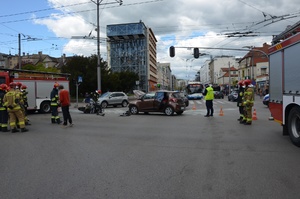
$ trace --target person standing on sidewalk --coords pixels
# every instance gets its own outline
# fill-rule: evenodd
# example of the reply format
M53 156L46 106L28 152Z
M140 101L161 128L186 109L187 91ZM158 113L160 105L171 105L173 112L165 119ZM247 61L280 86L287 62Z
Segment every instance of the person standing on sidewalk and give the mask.
M70 102L70 98L69 91L65 90L63 85L59 85L59 99L63 115L63 127L67 127L68 121L71 128L73 125L71 116L69 110Z
M210 116L212 117L214 112L213 105L214 94L213 89L210 85L206 84L205 87L206 87L204 92L203 94L205 97L207 112L207 114L203 117L210 117Z

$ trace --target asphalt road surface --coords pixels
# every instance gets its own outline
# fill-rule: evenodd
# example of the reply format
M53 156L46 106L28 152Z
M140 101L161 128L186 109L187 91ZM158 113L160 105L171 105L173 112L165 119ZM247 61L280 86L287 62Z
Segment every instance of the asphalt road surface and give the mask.
M236 120L239 116L236 103L224 100L215 100L215 117L205 118L205 104L201 101L192 101L187 110L180 116L166 116L162 114L136 115L125 117L118 116L127 108L107 108L105 117L89 114L85 114L72 107L71 112L75 126L64 128L50 123L50 114L33 114L29 116L32 124L28 126L29 132L23 133L0 133L0 198L7 199L80 199L84 198L91 199L106 198L119 199L150 199L157 198L161 199L238 198L299 198L300 160L299 156L300 150L292 144L287 136L282 136L280 125L273 121L268 120L270 113L258 98L255 106L257 113L257 118L251 126L240 125ZM219 115L221 107L224 115Z

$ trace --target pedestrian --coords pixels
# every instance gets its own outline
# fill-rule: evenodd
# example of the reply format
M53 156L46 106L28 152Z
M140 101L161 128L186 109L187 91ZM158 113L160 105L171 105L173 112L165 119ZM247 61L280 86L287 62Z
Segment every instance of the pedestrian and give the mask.
M214 112L213 105L214 94L213 89L210 85L206 84L205 83L205 87L206 87L203 94L205 97L207 112L207 114L203 117L210 117L210 116L212 117Z
M244 81L245 88L243 100L244 110L244 116L243 121L242 123L246 125L251 125L252 123L252 108L254 104L254 92L253 88L250 87L251 83L251 80L248 79Z
M243 86L244 86L243 80L242 80L238 82L239 89L238 92L237 105L239 108L239 112L240 116L237 120L241 122L243 121L244 115L244 109L243 102L244 90Z
M6 84L1 84L0 87L0 126L1 124L0 128L2 132L7 132L8 130L8 114L7 109L4 105L3 100L4 96L7 92L8 88Z
M20 122L17 124L20 126L21 130L21 132L25 132L29 130L25 128L25 122L24 115L22 112L20 104L21 99L20 92L21 91L16 91L16 83L12 82L9 85L10 89L4 96L3 100L4 104L7 108L9 116L11 131L13 133L19 132L16 127L17 127L16 121Z
M89 102L90 104L90 96L88 92L87 93L86 91L85 96L84 102L88 104Z
M57 124L55 123L59 124L61 123L60 118L58 113L59 101L58 90L59 84L57 83L55 83L52 90L50 94L50 98L51 102L50 104L51 108L51 123L53 124Z
M68 121L71 128L73 125L72 119L69 110L70 102L70 98L69 91L65 90L63 85L59 85L59 99L63 115L63 127L67 127Z

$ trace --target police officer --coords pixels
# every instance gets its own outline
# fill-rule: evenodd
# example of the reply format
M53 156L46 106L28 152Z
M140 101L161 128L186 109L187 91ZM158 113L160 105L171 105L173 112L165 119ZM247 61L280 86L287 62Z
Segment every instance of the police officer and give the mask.
M244 114L243 123L246 125L251 125L252 123L252 108L254 104L254 92L253 88L250 87L251 83L251 80L249 79L245 80L244 81L245 89L243 99L244 110Z
M52 90L50 94L51 104L50 102L51 108L51 123L54 124L56 123L59 124L61 123L60 118L58 112L59 101L58 90L59 84L57 83L55 83Z
M205 97L207 112L207 114L203 117L208 117L213 116L214 111L213 107L213 103L214 95L213 89L210 85L206 84L205 85L205 90L203 94Z
M243 121L244 115L244 109L243 102L244 90L243 86L244 86L243 80L242 80L238 82L239 89L238 92L237 105L239 108L239 112L240 116L237 120L241 122Z
M1 84L0 87L0 128L2 132L7 132L8 130L8 116L7 109L4 105L3 100L4 96L6 93L8 88L6 84Z
M16 121L18 121L21 129L21 132L25 132L29 130L25 128L25 121L24 116L21 110L20 102L21 98L20 93L19 91L16 91L16 83L13 82L9 84L10 90L5 94L3 99L4 105L5 106L6 106L8 111L10 122L9 122L11 129L11 131L12 133L19 132L16 127L17 126Z

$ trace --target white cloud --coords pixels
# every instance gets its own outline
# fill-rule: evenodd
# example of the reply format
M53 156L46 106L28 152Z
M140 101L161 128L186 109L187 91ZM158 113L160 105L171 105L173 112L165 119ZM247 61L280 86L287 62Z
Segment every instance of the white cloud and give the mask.
M239 0L196 0L153 1L147 0L123 0L123 6L118 6L117 4L105 5L100 5L100 37L106 37L106 25L111 24L118 24L136 22L142 20L145 24L152 29L158 39L157 48L159 62L170 62L173 73L177 76L183 78L187 78L187 72L192 73L192 69L199 67L209 57L205 57L188 63L184 60L192 58L192 50L176 48L176 58L170 58L168 52L169 46L204 47L214 47L241 48L244 46L261 46L265 42L270 43L273 35L283 31L287 25L293 24L299 20L298 1L294 0L283 0L265 1L255 0L251 1ZM37 19L36 23L45 25L59 37L71 38L73 36L87 35L90 31L95 29L96 19L96 5L92 2L85 0L78 0L70 2L69 0L48 0L49 4L57 8L64 13L76 12L68 15L61 15L53 14L50 19ZM70 40L64 47L64 52L72 54L80 54L88 56L96 53L96 48L95 41L87 40ZM243 56L245 53L231 51L217 50L201 50L201 52L207 53L213 55L226 55ZM226 37L225 34L237 32L244 33L252 30L255 37ZM271 17L296 13L297 17L272 23ZM101 43L101 54L105 55L106 48L105 43ZM71 4L80 4L77 6L67 6ZM102 3L116 2L107 0ZM96 36L96 32L94 30L91 35ZM187 67L187 64L193 65Z

